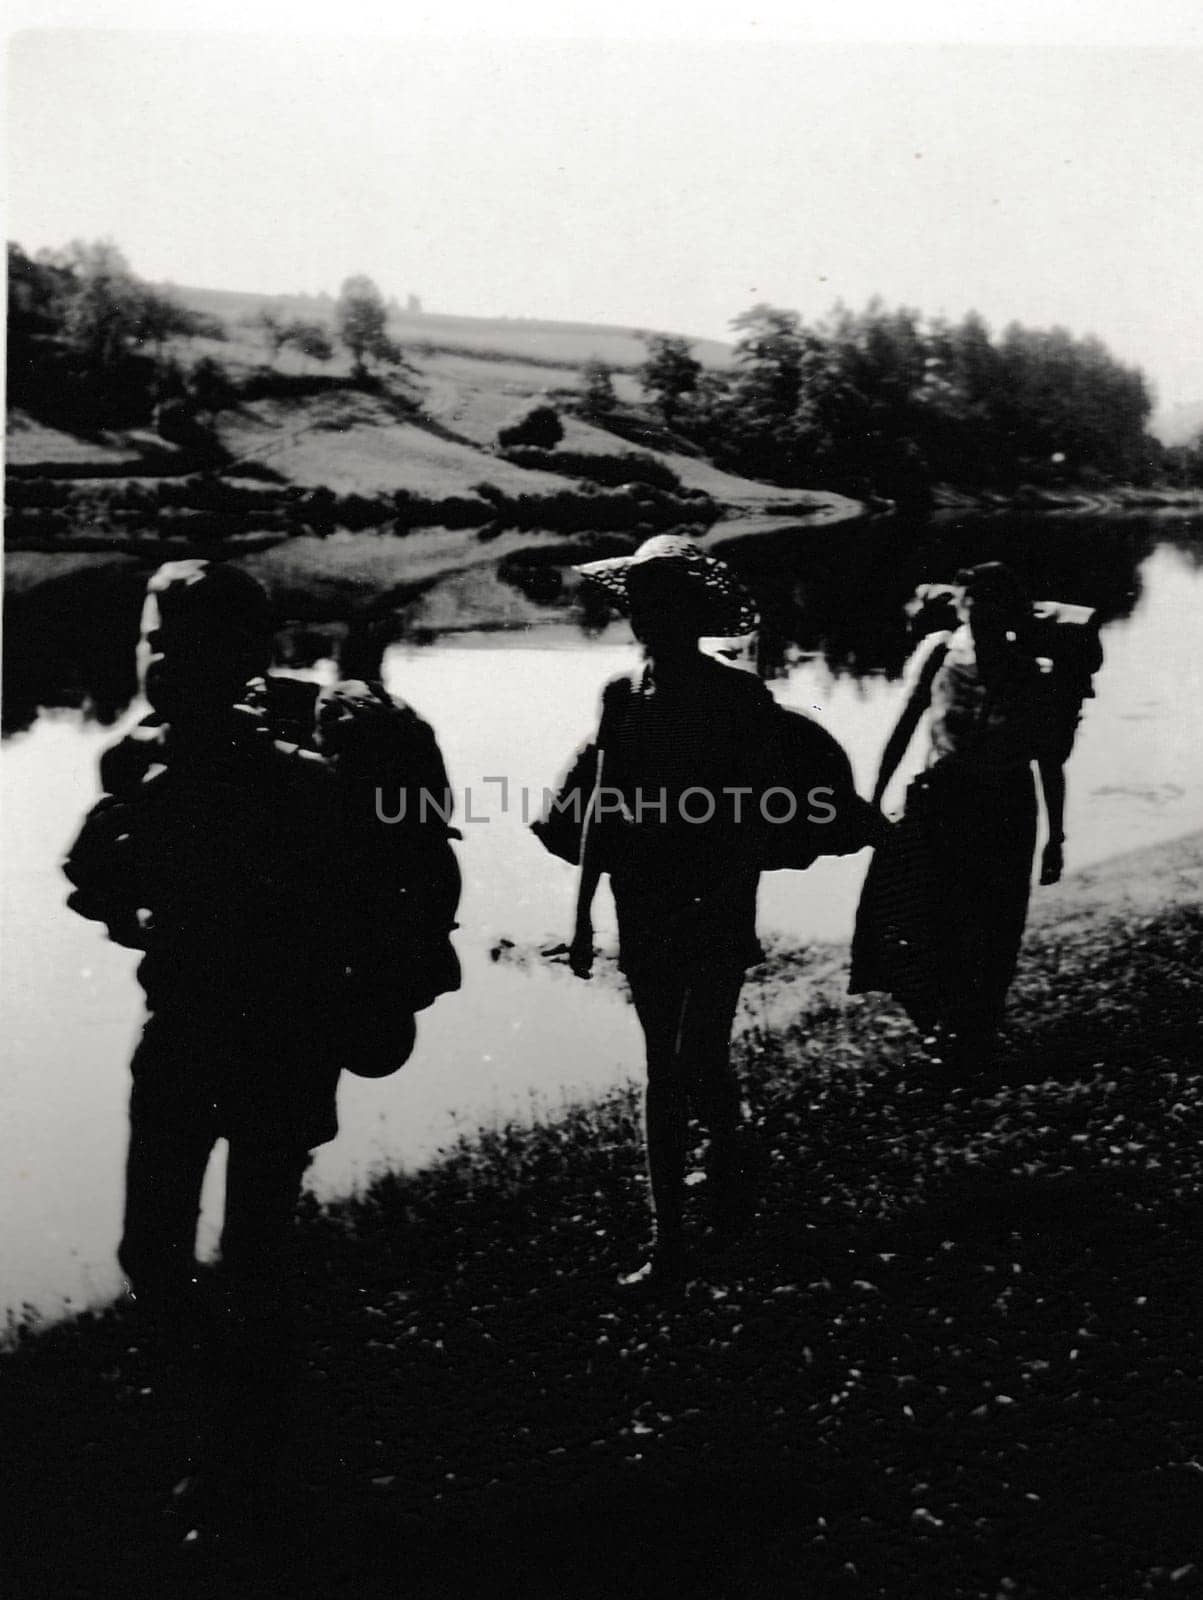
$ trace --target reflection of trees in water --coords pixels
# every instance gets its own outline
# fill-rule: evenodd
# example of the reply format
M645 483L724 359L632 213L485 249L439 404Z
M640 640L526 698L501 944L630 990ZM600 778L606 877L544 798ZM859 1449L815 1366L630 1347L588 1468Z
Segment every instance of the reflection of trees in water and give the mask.
M124 712L136 692L135 650L146 578L138 564L82 568L23 593L6 593L4 612L3 731L7 735L30 728L40 707L77 708L89 719L108 726Z
M1106 622L1131 614L1141 591L1139 568L1159 542L1181 543L1201 565L1200 549L1184 528L1175 532L1153 518L1109 521L1010 515L913 524L897 520L828 529L791 528L729 541L714 548L738 570L755 593L763 611L762 662L768 676L781 675L802 653L820 655L836 676L898 675L911 649L904 606L919 583L949 581L961 566L1002 559L1015 569L1033 596L1095 606Z
M948 581L960 566L990 559L1004 559L1016 569L1033 596L1096 606L1106 622L1130 616L1141 594L1140 566L1159 545L1180 553L1193 572L1203 568L1203 551L1197 519L1051 517L1047 514L938 520L912 525L899 519L826 529L793 528L728 540L716 548L748 582L762 608L761 665L767 676L779 676L804 657L820 657L834 676L861 679L899 674L911 647L903 608L918 583ZM105 725L120 717L136 691L134 653L146 571L133 562L85 567L22 593L6 595L4 654L4 732L18 732L32 725L39 707L75 707ZM281 632L277 642L277 664L297 668L334 654L375 658L401 627L396 619L375 618L370 640L345 622L298 625ZM604 628L611 614L603 598L586 585L576 593L578 626L586 639ZM555 561L534 562L539 582L529 586L559 607L571 596Z

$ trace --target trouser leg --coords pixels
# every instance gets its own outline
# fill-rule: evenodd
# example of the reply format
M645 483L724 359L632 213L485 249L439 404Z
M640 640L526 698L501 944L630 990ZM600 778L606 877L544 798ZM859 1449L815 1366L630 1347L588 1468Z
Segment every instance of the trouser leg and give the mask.
M741 1090L730 1056L731 1033L744 975L742 970L714 973L690 987L685 1004L681 1048L687 1071L697 1086L698 1111L709 1135L708 1173L712 1195L719 1209L738 1205L744 1176L739 1137L741 1113Z
M220 1319L198 1280L195 1246L203 1178L217 1136L209 1101L188 1092L194 1081L185 1038L150 1019L134 1059L123 1229L118 1254L140 1324L140 1333L157 1367L156 1382L169 1406L196 1420L206 1414L221 1337Z
M190 1305L195 1274L195 1245L202 1183L217 1132L202 1115L188 1120L175 1105L165 1105L157 1084L136 1079L131 1096L123 1233L117 1256L135 1298L147 1308L178 1316Z
M212 1449L218 1464L226 1472L255 1474L268 1489L284 1448L295 1377L293 1221L303 1173L309 1161L308 1150L291 1148L272 1149L233 1138L229 1147L220 1273L228 1311L225 1347L220 1367Z
M678 1049L686 989L679 982L638 979L632 981L632 994L645 1037L647 1058L647 1085L645 1097L646 1144L649 1181L656 1224L657 1251L679 1253L682 1245L685 1166L688 1135L688 1093Z
M647 1043L646 1130L649 1178L655 1212L658 1246L671 1251L680 1250L682 1240L690 1099L694 1097L710 1137L710 1172L722 1204L731 1199L743 1176L739 1147L740 1091L730 1060L730 1035L743 977L742 970L703 973L654 985L636 979L631 988Z
M291 1147L265 1148L261 1143L231 1139L226 1176L226 1206L221 1242L222 1273L231 1289L248 1305L281 1309L286 1305L293 1268L293 1222L303 1176L311 1158L308 1149Z

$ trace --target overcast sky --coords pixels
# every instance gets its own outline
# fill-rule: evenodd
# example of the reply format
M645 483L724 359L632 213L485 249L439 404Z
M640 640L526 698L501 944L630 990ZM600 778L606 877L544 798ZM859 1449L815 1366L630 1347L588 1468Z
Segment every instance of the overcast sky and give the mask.
M540 29L440 40L426 17L413 37L339 36L326 31L197 34L59 29L18 34L9 46L10 235L28 249L111 235L143 276L211 287L334 291L349 272L368 271L387 293L418 292L429 310L611 322L727 338L729 318L761 299L817 316L837 298L859 305L872 295L955 316L974 306L997 328L1011 319L1099 334L1121 358L1143 365L1163 401L1203 398L1203 52L1179 47L884 44L862 38L833 43L702 26L690 37L540 37Z

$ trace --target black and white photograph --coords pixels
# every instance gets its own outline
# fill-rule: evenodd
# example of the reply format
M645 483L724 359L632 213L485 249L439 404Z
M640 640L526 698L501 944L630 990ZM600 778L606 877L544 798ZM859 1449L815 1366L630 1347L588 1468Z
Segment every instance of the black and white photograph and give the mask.
M12 0L5 39L6 315L0 947L0 1593L18 1600L1136 1600L1203 1593L1203 20L1196 0L713 4L418 4Z

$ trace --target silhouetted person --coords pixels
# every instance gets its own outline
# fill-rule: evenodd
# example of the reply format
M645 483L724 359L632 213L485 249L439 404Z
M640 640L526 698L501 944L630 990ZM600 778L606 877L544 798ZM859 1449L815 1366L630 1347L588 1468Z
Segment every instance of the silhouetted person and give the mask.
M951 628L931 634L917 652L911 691L883 754L873 800L879 804L924 715L929 713L927 764L908 792L905 825L915 823L919 844L902 871L891 872L892 850L871 868L863 892L853 949L852 989L885 988L902 1000L921 1029L932 1029L943 1057L964 1069L978 1069L989 1057L1014 973L1026 918L1037 835L1037 796L1032 764L1039 769L1048 829L1040 861L1040 884L1056 884L1063 865L1064 767L1088 673L1074 675L1066 665L1043 673L1033 648L1033 607L1010 569L994 561L959 572L952 597Z
M764 956L755 932L758 874L771 867L806 866L820 853L842 853L868 844L876 826L870 808L855 795L846 759L836 743L808 718L780 710L759 678L701 654L699 637L747 635L756 625L755 607L729 568L682 537L663 534L646 542L633 557L588 564L579 569L628 611L647 660L641 672L608 684L592 757L574 770L598 775L581 849L581 881L570 962L576 974L588 977L594 955L590 906L601 874L608 872L618 917L620 957L647 1045L646 1140L656 1235L651 1259L622 1281L628 1285L679 1280L687 1271L684 1210L690 1102L709 1134L707 1188L716 1222L724 1232L745 1218L751 1203L740 1140L741 1095L730 1060L730 1035L744 974ZM535 830L552 849L557 848L542 821Z
M149 1013L133 1062L125 1214L119 1258L136 1302L187 1350L194 1339L217 1359L204 1403L213 1427L201 1463L206 1496L196 1514L251 1516L269 1506L285 1432L292 1344L291 1226L309 1152L337 1134L335 1091L341 1067L377 1076L402 1062L413 1044L413 1012L459 981L449 943L459 885L445 827L424 841L438 858L430 894L404 880L400 862L420 841L390 837L365 809L374 799L339 771L348 732L322 755L316 685L265 677L273 630L267 597L251 577L227 565L185 560L162 567L149 584L138 657L151 715L101 760L105 796L92 811L67 861L73 910L104 922L114 940L146 951L138 970ZM194 1258L201 1184L217 1139L229 1143L218 1296L212 1296ZM405 749L420 750L420 782L447 783L429 728L379 691L376 711L413 735L397 741L394 777L405 768ZM332 726L357 715L345 706L329 716Z

